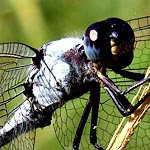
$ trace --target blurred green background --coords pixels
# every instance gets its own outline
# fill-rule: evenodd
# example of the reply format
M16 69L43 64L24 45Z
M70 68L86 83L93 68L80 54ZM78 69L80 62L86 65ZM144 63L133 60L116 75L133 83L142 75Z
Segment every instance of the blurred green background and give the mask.
M110 17L119 17L125 20L129 19L143 16L150 15L150 4L149 0L0 0L0 42L6 42L15 41L25 43L34 47L37 48L50 41L70 36L81 36L88 25L96 21ZM54 134L53 126L38 130L37 134L36 145L36 150L42 150L40 149L49 150L60 150L62 149L59 145Z

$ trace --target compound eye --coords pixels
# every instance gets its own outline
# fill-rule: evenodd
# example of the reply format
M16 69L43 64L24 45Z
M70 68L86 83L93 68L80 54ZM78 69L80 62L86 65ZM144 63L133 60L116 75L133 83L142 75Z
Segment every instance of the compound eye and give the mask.
M95 41L98 39L98 32L97 31L93 29L93 30L90 31L89 36L90 40L94 42Z

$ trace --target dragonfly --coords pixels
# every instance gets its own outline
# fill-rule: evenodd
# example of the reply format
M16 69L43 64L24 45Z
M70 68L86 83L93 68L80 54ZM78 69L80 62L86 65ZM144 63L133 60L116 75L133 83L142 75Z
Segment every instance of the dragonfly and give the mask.
M149 77L144 79L145 72L149 65L150 56L148 52L150 48L149 42L150 38L150 16L143 17L124 21L118 18L111 18L97 22L89 26L86 31L83 38L65 38L45 44L38 50L26 44L14 42L4 43L0 43L0 98L0 145L1 149L24 149L32 150L35 145L36 129L45 127L52 124L52 117L54 117L54 129L58 140L64 149L91 149L95 148L101 150L105 149L117 125L123 116L129 116L145 99L140 99L133 107L129 100L135 95L137 87L149 81ZM148 114L144 123L145 127L138 126L141 130L136 131L133 145L129 143L129 149L140 147L150 147L149 141L150 137L146 134L149 118ZM139 133L144 131L145 143ZM97 70L101 72L101 79L96 75ZM138 140L140 140L141 145L138 145ZM91 120L88 116L91 115Z

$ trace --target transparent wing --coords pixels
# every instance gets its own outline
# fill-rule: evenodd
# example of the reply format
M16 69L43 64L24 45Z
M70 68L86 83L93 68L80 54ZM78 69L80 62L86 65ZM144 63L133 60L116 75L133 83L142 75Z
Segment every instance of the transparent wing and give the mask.
M60 143L64 149L72 149L72 145L75 134L77 128L84 108L89 97L89 93L86 93L81 97L68 102L60 109L56 111L54 116L55 118L54 127L57 138ZM150 18L148 15L147 17L139 18L127 21L132 27L134 31L136 40L135 45L134 59L132 64L125 69L134 72L138 72L144 73L150 65ZM101 97L99 110L99 114L97 132L98 142L105 150L114 132L116 129L122 118L111 99L103 89L101 89L101 93L100 97ZM126 149L146 150L150 149L150 115L148 111L144 119L137 128ZM108 75L118 87L122 90L124 90L135 83L135 81L128 79L116 74L109 69ZM90 122L90 116L83 133L80 145L80 150L91 150L95 148L90 144L89 140ZM137 92L137 89L136 89L126 96L131 101L134 96Z
M146 16L148 17L144 17L137 19L130 20L129 23L131 25L134 30L135 35L136 39L136 43L135 56L134 62L132 63L131 67L135 68L137 72L140 72L142 69L142 72L145 72L146 70L150 65L150 16ZM150 149L150 115L149 110L142 121L136 129L128 145L127 144L127 149L137 149L146 150ZM134 96L136 94L135 92Z
M29 68L31 67L32 63L32 59L38 51L31 47L21 43L1 43L0 46L0 128L2 128L7 121L11 118L19 105L23 102L24 98L22 93L23 91L23 83L24 83L29 72ZM33 130L29 132L18 137L14 140L13 140L8 144L0 148L3 150L13 149L14 150L30 150L34 148L35 130Z

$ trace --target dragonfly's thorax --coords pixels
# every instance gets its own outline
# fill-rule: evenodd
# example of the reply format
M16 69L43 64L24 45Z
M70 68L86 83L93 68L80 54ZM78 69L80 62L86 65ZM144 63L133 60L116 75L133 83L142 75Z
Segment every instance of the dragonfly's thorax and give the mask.
M41 59L40 64L40 69L35 66L32 67L32 70L28 77L27 81L31 86L32 84L32 92L35 99L43 108L57 103L61 104L57 107L59 107L69 100L80 96L89 90L89 86L84 81L88 68L88 64L89 62L86 57L84 53L84 51L81 39L74 39L76 38L71 39L63 39L59 41L55 41L51 43L44 45L41 49L43 53L43 59ZM63 48L63 45L65 41L66 40L69 42L73 42L71 46ZM61 48L57 49L56 45L59 45Z
M77 75L78 73L78 77L81 78L85 77L86 74L88 69L89 69L88 66L89 61L86 56L84 52L84 49L82 45L79 45L82 47L77 48L77 47L70 49L71 50L65 52L63 56L62 54L62 60L68 64L69 64L70 68L70 71L71 69L74 73L75 71Z

